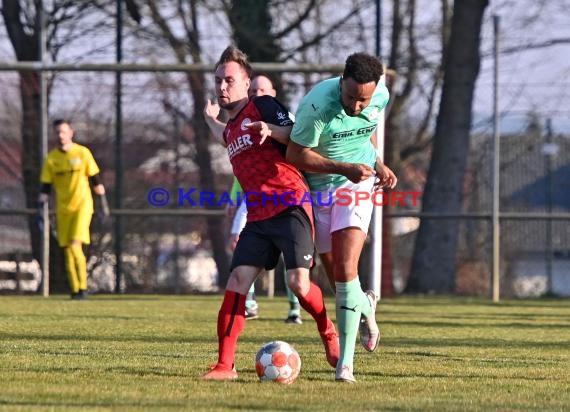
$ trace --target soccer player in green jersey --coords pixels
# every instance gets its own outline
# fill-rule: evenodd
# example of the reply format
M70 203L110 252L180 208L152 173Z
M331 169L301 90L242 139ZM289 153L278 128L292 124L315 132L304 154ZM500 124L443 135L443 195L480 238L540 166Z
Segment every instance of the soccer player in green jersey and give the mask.
M86 259L83 249L83 244L90 244L90 234L89 229L94 209L90 183L93 187L94 192L102 197L105 195L105 189L99 178L99 169L90 150L86 147L73 142L74 132L68 120L60 119L53 122L54 133L58 141L58 147L50 151L45 160L40 177L42 188L38 200L40 204L48 201L52 186L55 190L56 196L56 212L57 234L59 246L63 247L72 300L85 299L87 291L87 276Z
M377 156L375 131L382 112L389 99L389 94L385 86L379 81L383 73L383 66L376 57L363 53L356 53L348 56L342 77L337 77L320 82L303 98L298 108L287 151L287 160L305 172L313 200L316 225L316 246L329 277L336 289L336 311L340 342L340 356L336 369L336 381L354 382L353 365L356 336L360 328L360 340L366 350L371 351L376 349L380 334L375 318L377 299L373 291L362 291L358 275L358 262L366 238L374 204L370 201L356 201L356 192L371 192L383 187L392 188L397 184L396 176ZM340 188L342 192L343 202L337 202ZM348 194L353 197L348 205L346 200Z

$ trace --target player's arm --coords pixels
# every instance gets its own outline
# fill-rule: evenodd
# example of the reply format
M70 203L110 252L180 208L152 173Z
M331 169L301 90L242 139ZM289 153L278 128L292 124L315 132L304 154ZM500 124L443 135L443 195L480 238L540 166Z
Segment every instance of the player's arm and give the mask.
M375 174L375 170L364 164L341 162L326 158L310 148L291 141L287 148L286 157L287 161L295 166L299 169L304 171L318 173L327 173L344 175L353 182L357 183L367 179Z
M376 175L376 181L374 187L375 190L378 190L382 188L389 188L391 189L395 187L397 183L397 178L394 172L388 167L384 164L379 154L376 129L371 136L371 142L375 149L377 154L376 159L375 167Z
M376 172L368 165L336 161L323 156L311 148L317 147L328 120L323 118L320 112L309 99L304 99L301 103L295 117L296 119L291 136L291 141L287 147L286 160L299 169L307 172L339 174L345 176L350 180L356 183L368 178Z
M290 140L289 137L293 126L281 126L269 123L262 121L258 121L243 125L251 130L257 131L261 135L261 139L260 144L263 144L267 137L270 137L275 140L287 146Z
M105 195L105 189L101 179L100 173L98 167L93 159L92 166L87 170L89 181L93 189L93 192L98 195L101 196Z
M261 120L247 125L250 129L258 131L261 136L260 145L269 137L285 145L289 144L289 138L293 125L293 121L287 108L274 98L270 96L265 95L254 98L254 103L261 115Z
M223 133L226 126L227 125L216 118L219 116L220 109L219 105L210 101L210 99L207 99L206 104L203 111L204 118L212 135L216 138L215 139L225 147L227 146L225 141L223 137Z
M49 183L42 183L40 190L40 192L38 198L38 204L42 204L46 202L50 200L49 199L51 192L52 185Z
M86 161L87 166L85 172L86 177L87 177L92 188L94 193L97 195L100 202L100 210L104 217L110 216L110 212L107 200L105 194L105 188L103 185L100 175L100 170L90 150L85 148L84 152L84 156Z
M49 201L49 198L51 194L53 178L53 174L49 165L47 158L42 167L40 178L41 187L40 188L40 192L38 198L38 203L42 204Z
M105 217L110 215L110 211L107 199L105 195L106 193L105 188L101 181L100 174L98 173L89 177L90 182L92 186L94 193L99 196L101 207L101 212Z
M267 125L271 132L270 136L274 139L283 144L287 146L290 141L290 134L292 129L292 125L286 126L281 126L269 123Z
M51 193L52 188L52 184L47 182L42 181L41 183L40 192L38 196L37 204L36 217L36 222L41 232L43 232L44 226L44 205L48 204Z

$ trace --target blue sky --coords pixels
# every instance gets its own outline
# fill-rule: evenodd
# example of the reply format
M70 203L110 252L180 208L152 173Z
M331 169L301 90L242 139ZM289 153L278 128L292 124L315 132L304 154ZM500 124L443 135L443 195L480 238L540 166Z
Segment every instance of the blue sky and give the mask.
M493 31L492 16L496 13L500 18L500 45L499 49L502 53L499 59L499 105L502 116L501 129L506 132L513 130L524 124L529 112L536 112L542 119L551 118L554 132L570 132L570 4L569 0L528 1L524 0L512 1L492 1L486 13L482 36L482 64L477 86L474 104L476 118L486 117L492 113L493 67L492 53L493 47ZM562 43L555 46L508 52L517 47L543 44L556 39L567 39L566 44Z

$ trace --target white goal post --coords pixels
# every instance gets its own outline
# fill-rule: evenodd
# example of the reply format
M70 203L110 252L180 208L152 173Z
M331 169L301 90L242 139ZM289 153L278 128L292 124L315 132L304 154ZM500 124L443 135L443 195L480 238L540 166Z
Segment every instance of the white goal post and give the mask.
M369 230L371 237L370 270L368 276L368 285L369 289L373 290L377 297L381 297L382 260L382 226L383 207L379 205L373 205L373 211L372 218ZM385 121L385 108L379 115L379 119L378 126L376 130L377 144L377 152L383 162L384 160ZM385 74L380 79L381 84L385 84Z

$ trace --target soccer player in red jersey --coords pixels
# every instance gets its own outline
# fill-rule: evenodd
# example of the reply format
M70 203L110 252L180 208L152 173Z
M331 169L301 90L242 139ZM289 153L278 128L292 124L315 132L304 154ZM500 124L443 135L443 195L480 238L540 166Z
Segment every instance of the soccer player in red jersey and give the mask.
M244 227L247 219L247 214L246 203L243 202L239 205L233 205L227 208L227 214L231 221L231 226L229 243L232 253L239 238L239 234ZM211 132L218 140L223 141L223 134L226 124L217 119L220 113L220 107L217 103L213 103L208 99L204 108L203 114L207 124ZM267 76L259 74L255 76L251 81L249 92L249 97L267 95L276 97L276 91L271 80ZM289 308L285 323L297 325L302 323L299 300L290 289L287 283L287 273L283 270L282 276L284 276ZM246 297L246 320L253 319L257 319L259 314L259 307L255 298L255 283L253 283ZM237 197L237 192L244 192L235 177L232 185L230 197L233 203Z
M231 271L217 321L218 347L218 362L202 379L229 380L238 378L234 363L238 337L245 325L245 301L247 292L263 268L268 270L274 268L281 253L284 257L289 286L299 299L301 305L315 320L325 348L327 360L331 366L336 367L339 354L338 336L333 322L328 318L321 289L309 279L309 269L312 265L314 250L312 212L310 202L298 202L308 192L308 188L300 172L284 159L293 123L287 109L271 96L248 97L252 69L245 53L230 45L222 54L215 66L215 81L218 104L228 112L230 118L224 130L222 143L226 146L234 173L247 196L248 217L246 225L241 233L232 258Z

